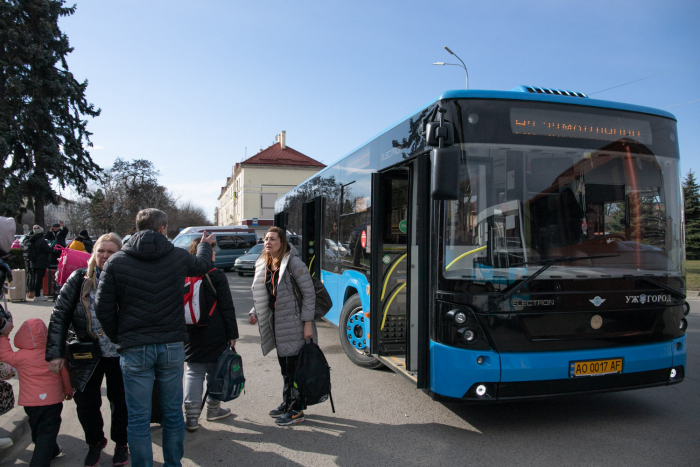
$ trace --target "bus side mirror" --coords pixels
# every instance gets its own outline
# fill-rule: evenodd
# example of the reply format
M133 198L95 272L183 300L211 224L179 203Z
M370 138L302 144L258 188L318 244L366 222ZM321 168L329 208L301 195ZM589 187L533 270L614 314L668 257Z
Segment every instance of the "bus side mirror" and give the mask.
M461 154L459 147L449 147L445 148L436 148L432 150L432 198L435 200L457 200L459 195L459 173Z
M439 139L443 138L442 147L452 146L454 143L454 129L452 123L448 122L428 122L426 125L426 141L428 145L436 147L440 146Z

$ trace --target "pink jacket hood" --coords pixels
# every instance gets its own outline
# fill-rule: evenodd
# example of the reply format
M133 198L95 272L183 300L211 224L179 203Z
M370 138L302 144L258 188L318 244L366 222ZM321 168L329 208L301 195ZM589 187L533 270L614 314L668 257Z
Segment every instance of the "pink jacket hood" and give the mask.
M67 368L62 369L60 376L50 372L45 356L47 336L47 327L42 320L34 318L26 321L21 325L14 338L14 343L18 351L13 350L7 337L0 335L0 360L8 363L17 370L20 384L20 391L18 404L22 406L45 406L59 403L63 401L66 395L72 394Z
M21 325L14 338L14 344L18 349L31 350L39 349L43 350L46 348L47 340L47 328L43 320L37 319L29 319Z

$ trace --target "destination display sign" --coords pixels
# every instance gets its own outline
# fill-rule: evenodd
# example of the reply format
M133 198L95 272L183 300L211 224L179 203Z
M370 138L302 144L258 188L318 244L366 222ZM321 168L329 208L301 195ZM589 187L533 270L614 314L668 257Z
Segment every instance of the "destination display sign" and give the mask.
M562 111L542 109L511 107L510 112L510 121L511 129L514 134L575 138L609 141L616 141L622 139L631 139L646 145L652 145L652 132L650 122L645 120L627 118L588 113Z

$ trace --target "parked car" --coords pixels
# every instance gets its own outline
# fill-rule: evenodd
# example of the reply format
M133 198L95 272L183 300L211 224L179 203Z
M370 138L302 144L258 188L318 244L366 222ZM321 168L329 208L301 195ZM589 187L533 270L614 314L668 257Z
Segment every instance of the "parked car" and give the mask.
M256 245L257 239L255 233L234 231L235 232L224 232L214 231L215 239L217 244L214 250L216 254L215 258L214 267L228 271L234 267L235 260L246 253ZM191 242L197 238L201 238L202 234L201 232L192 231L186 232L187 228L172 241L174 246L188 250Z
M234 269L240 277L247 273L254 275L255 269L255 263L264 249L264 244L257 244L247 252L247 254L243 255L236 259L234 265Z

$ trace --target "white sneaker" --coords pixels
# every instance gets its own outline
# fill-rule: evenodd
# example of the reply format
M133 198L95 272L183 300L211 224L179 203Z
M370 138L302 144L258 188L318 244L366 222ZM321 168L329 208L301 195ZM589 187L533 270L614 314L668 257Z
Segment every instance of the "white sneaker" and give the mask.
M0 438L0 450L2 450L11 447L13 444L12 440L8 438Z

